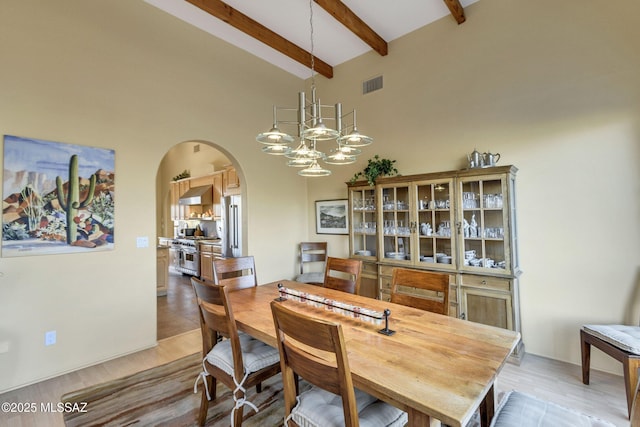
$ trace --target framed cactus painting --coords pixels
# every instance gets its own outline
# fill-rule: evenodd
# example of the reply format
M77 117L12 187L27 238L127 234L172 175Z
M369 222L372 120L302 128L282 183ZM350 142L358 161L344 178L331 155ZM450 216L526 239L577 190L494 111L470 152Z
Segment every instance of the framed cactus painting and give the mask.
M7 257L103 251L114 249L115 167L115 150L4 135L2 245L2 257Z

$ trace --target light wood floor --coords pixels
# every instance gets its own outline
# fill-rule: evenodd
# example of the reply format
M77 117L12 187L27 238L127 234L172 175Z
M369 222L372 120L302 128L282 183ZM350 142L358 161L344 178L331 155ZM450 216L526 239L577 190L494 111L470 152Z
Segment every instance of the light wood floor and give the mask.
M158 346L28 386L0 395L0 402L35 403L38 409L35 413L12 414L0 412L0 426L17 427L64 426L61 414L41 412L41 403L57 403L65 393L115 379L157 366L199 351L201 344L200 333L197 322L194 327L187 314L173 313L169 309L167 318L159 322L158 333L161 337L160 323L164 323L162 335L179 334L158 341ZM553 360L526 353L520 366L507 363L499 376L496 385L496 396L513 389L528 393L601 418L620 426L629 426L622 377L592 370L590 386L584 386L581 381L581 370L579 366ZM161 304L186 307L187 311L191 309L188 302L192 295L191 287L177 287L175 302L159 300L159 310ZM188 277L175 276L175 283L188 283Z

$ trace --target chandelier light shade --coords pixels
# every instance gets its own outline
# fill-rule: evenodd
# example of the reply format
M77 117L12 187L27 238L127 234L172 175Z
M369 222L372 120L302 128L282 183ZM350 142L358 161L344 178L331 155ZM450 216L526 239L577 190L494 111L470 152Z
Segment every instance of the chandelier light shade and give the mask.
M369 146L374 141L371 137L360 134L357 128L355 109L343 116L341 102L333 105L323 105L316 96L313 45L313 0L309 0L310 13L311 41L311 100L307 102L305 92L298 92L298 108L290 108L273 106L273 124L270 130L257 135L256 140L265 145L261 150L265 153L275 155L283 155L288 158L287 165L291 167L303 168L297 173L302 176L317 177L330 175L331 171L322 167L318 161L333 165L345 165L354 163L357 157L362 151L359 147ZM294 128L294 135L281 131L280 126ZM334 141L333 148L330 146L320 151L319 145L330 144ZM350 115L353 123L346 125L342 125ZM294 148L293 144L296 140L300 140L298 146ZM283 111L287 120L282 119ZM278 112L282 113L279 120ZM327 149L329 154L324 154Z

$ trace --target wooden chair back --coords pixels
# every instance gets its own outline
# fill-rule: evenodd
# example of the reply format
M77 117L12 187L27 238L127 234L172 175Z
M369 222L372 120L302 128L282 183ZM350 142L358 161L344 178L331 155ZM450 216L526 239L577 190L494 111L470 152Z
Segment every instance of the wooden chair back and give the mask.
M206 283L192 276L191 282L195 291L200 313L202 335L203 337L203 358L209 352L222 336L228 338L231 342L236 378L238 381L242 381L243 366L242 352L238 335L237 327L233 316L233 312L228 302L228 289L224 286Z
M448 315L449 303L449 275L445 273L437 273L428 271L399 268L394 268L392 275L391 292L391 302L441 314ZM406 288L410 288L410 294L406 292Z
M191 282L195 292L199 308L203 343L203 366L208 375L204 376L205 385L202 392L200 408L198 414L198 424L203 427L207 419L209 403L216 400L217 383L218 379L233 392L235 402L243 402L245 395L245 389L255 386L258 393L262 391L261 385L263 381L277 374L280 370L280 363L276 360L261 369L246 374L245 366L243 362L243 353L233 312L228 300L228 292L233 290L226 286L208 283L196 278L192 278ZM206 356L215 345L230 345L233 365L233 375L229 375L227 367L209 361ZM232 410L232 426L241 427L243 418L243 405ZM247 345L249 353L256 346ZM264 357L265 352L255 351ZM221 337L229 338L222 342ZM243 387L237 387L239 383Z
M300 274L305 274L305 264L314 263L322 263L323 267L327 260L327 242L300 242L300 252L299 256L300 268Z
M359 294L360 288L362 268L362 260L328 257L325 270L324 287L354 294Z
M352 427L358 427L358 415L353 384L349 367L342 329L340 324L306 316L290 309L283 303L272 301L271 305L277 337L277 343L279 351L285 401L285 418L289 416L296 403L297 390L296 385L296 377L300 377L312 384L342 397L345 426Z
M213 262L214 283L219 285L226 286L231 290L242 289L258 285L254 259L253 255L243 257L220 259L214 259Z

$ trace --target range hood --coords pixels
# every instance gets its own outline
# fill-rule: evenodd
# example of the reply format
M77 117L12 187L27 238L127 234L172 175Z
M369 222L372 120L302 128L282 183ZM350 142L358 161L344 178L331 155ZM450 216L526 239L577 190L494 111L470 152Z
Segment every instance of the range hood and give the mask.
M179 205L208 205L212 204L213 186L201 186L199 187L194 187L187 190L184 194L180 196L179 201Z

